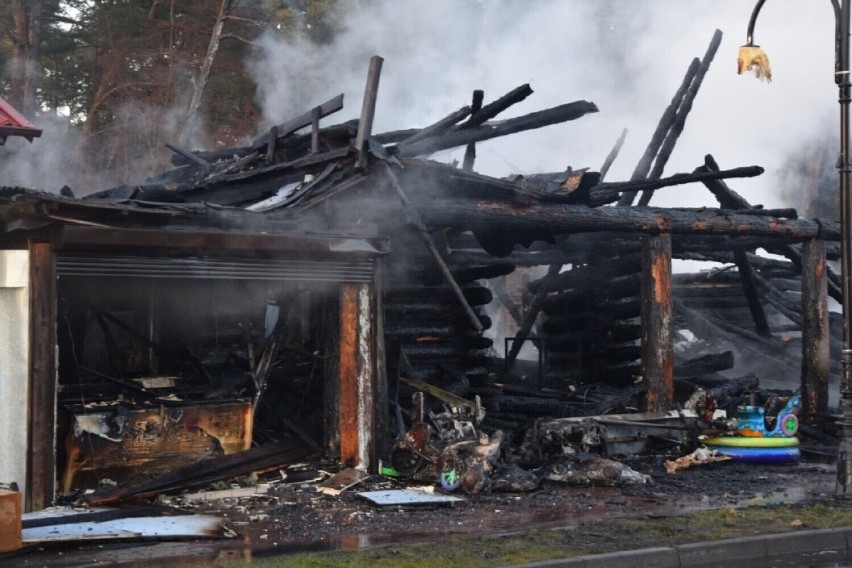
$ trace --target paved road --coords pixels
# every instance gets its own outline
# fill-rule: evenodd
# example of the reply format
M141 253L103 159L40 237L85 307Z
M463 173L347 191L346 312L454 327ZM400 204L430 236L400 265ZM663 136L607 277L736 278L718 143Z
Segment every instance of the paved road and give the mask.
M682 545L594 555L526 564L525 568L734 568L746 567L750 568L807 567L813 568L852 567L852 526L831 529L795 532Z

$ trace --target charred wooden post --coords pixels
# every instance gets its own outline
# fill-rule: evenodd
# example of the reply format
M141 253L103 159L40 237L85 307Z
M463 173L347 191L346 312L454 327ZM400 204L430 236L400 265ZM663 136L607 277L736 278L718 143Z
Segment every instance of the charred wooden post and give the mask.
M55 255L49 243L29 243L30 281L30 368L28 389L29 393L29 420L27 477L25 498L27 510L39 510L48 506L54 501L55 487L55 462L56 366L56 266Z
M384 265L378 261L376 268L376 288L374 297L375 331L373 335L375 343L375 420L374 443L376 455L376 459L388 455L391 449L393 440L390 434L389 381L387 349L385 341L385 321L384 290L383 286L384 278Z
M801 386L803 419L813 426L820 415L824 415L828 406L828 382L830 370L830 335L827 298L826 261L821 241L814 239L805 242L802 251L802 296L801 300L802 324L802 367Z
M467 145L464 156L462 169L465 171L472 171L476 157L476 152L475 143L471 143ZM480 90L474 90L472 97L471 111L474 116L482 109L482 105L484 98L484 91ZM470 118L468 122L470 123Z
M372 132L372 125L374 117L383 58L379 56L371 57L364 97L362 107L356 139L355 147L358 153L357 166L360 170L366 168L368 158L367 153L367 141Z
M316 107L312 110L311 121L311 154L318 154L320 149L320 134L319 123L322 111L321 107Z
M671 235L665 234L646 238L643 244L642 285L642 375L647 388L644 401L644 412L668 411L674 402L673 347L672 343L671 262Z
M278 140L278 125L273 125L270 129L268 133L268 140L266 149L265 153L267 162L272 163L274 160L274 156Z
M376 404L375 395L377 388L373 349L375 340L372 319L373 301L371 287L366 284L342 284L340 292L339 394L339 425L340 463L345 467L362 467L368 470L375 469L376 462L374 433Z

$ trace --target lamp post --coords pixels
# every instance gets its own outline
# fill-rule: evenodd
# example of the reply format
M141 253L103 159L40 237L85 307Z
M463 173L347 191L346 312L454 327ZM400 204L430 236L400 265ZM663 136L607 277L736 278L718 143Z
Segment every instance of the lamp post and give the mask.
M838 161L841 228L841 263L843 324L842 377L840 387L840 403L841 417L838 423L840 438L837 457L835 494L839 497L852 497L852 276L852 242L850 238L850 223L852 219L852 169L849 159L849 106L852 89L850 82L850 8L852 0L830 0L835 14L835 81L839 90L840 118L840 156ZM751 70L760 78L771 80L771 70L765 54L753 41L754 24L766 0L758 0L752 12L747 33L747 43L740 48L738 59L738 71Z

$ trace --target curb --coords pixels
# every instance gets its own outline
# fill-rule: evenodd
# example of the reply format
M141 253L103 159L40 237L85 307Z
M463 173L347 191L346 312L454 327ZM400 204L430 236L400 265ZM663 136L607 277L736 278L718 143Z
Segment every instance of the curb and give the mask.
M708 568L716 566L734 566L747 564L751 568L767 568L786 558L799 558L810 555L817 556L816 563L845 562L852 559L852 526L836 528L793 532L678 545L670 547L660 547L584 556L522 564L524 568Z

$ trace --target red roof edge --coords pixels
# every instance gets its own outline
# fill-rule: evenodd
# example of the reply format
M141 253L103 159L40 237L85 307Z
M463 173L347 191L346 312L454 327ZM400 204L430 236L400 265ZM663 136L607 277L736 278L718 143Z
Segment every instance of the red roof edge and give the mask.
M42 130L37 128L22 115L4 99L0 96L0 138L4 139L7 135L26 137L31 142L33 138L41 136Z

